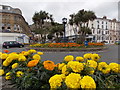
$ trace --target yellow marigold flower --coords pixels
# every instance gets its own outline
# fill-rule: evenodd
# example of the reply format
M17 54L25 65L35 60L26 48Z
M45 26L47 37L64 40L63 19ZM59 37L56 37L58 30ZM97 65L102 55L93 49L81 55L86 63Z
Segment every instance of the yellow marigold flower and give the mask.
M36 53L36 50L32 49L28 50L29 53Z
M68 75L65 80L65 84L66 84L68 88L72 88L75 89L80 88L80 82L81 78L80 74L72 73Z
M66 64L64 63L60 63L62 64L58 64L58 69L61 70L62 70L62 67Z
M100 62L98 65L98 70L101 71L103 72L101 73L108 74L110 71L109 65L105 62Z
M38 55L43 55L45 53L41 52L37 52Z
M97 61L101 58L100 57L98 54L92 54L91 57L92 60Z
M55 89L56 88L61 86L63 84L61 84L63 80L61 75L56 74L56 75L53 76L49 79L50 87Z
M40 60L32 60L28 62L27 67L33 67L37 65L39 61Z
M9 71L8 73L6 73L5 79L7 80L11 79L10 73L11 74Z
M9 72L5 74L7 75L5 76L10 76L11 72Z
M25 55L23 56L28 56L30 53L26 51L27 52L22 53Z
M66 55L68 56L65 56L64 60L66 61L70 61L74 60L74 56L70 55Z
M40 60L41 59L40 55L36 54L34 56L33 54L33 59L36 60Z
M8 54L4 53L0 55L0 59L6 59L8 56Z
M2 69L0 69L0 75L1 77L4 73L4 70Z
M0 52L0 56L2 53L3 52Z
M112 71L116 73L118 73L120 69L120 68L119 64L115 63L110 63L109 66Z
M11 76L5 76L6 81L7 80L11 79Z
M65 80L66 76L65 74L61 74L62 79Z
M82 71L84 67L83 63L80 63L76 61L69 61L67 65L67 67L69 67L75 72L81 72Z
M19 64L18 63L14 63L12 66L12 70L13 69L17 68Z
M62 74L68 75L66 74L70 73L67 71L67 65L64 65L62 68Z
M88 72L91 74L94 74L95 71L93 70Z
M19 57L21 56L25 56L24 55L23 53L19 53Z
M108 67L107 63L105 62L100 62L98 65L98 70L102 71L104 69Z
M26 57L23 55L19 55L18 61L26 61Z
M84 61L84 58L79 56L77 56L76 59L76 61L80 61L80 62Z
M95 70L97 66L97 62L92 60L87 60L87 64L89 67L93 67Z
M89 89L87 88L91 89L95 89L96 88L96 84L93 78L89 76L85 76L80 80L81 88L86 89L84 88Z
M7 66L13 61L13 57L12 59L9 55L3 63L3 66Z
M3 62L3 66L6 66L6 68L9 64L6 60Z
M22 77L23 74L25 74L21 71L17 71L16 76L18 77Z
M88 60L91 59L92 53L87 53L86 55L85 53L83 57L85 57L83 58Z
M17 53L10 53L8 57L12 58L13 60L17 60L19 56Z
M44 68L48 70L53 70L56 66L53 61L47 60L43 62Z
M109 73L111 69L108 67L104 69L103 68L102 73L107 74Z

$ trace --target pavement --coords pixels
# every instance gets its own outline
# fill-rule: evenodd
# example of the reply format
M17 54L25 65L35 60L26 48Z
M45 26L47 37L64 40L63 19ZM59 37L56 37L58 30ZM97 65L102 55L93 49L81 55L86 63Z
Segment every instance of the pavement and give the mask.
M101 59L99 60L104 61L110 63L111 62L115 62L120 63L120 56L118 55L120 50L120 45L106 45L105 47L109 48L107 49L95 51L91 50L92 51L88 50L90 51L82 51L76 52L78 51L74 52L76 51L72 52L73 51L64 52L57 52L53 51L55 52L43 51L44 53L45 54L41 56L43 61L46 60L51 60L55 62L56 63L61 62L64 58L66 55L73 55L74 57L78 56L82 56L86 53L96 53L100 55L101 57ZM26 47L22 47L24 48L11 48L6 50L9 50L11 52L17 52L26 51ZM2 51L7 49L3 48ZM38 51L40 51L39 49Z

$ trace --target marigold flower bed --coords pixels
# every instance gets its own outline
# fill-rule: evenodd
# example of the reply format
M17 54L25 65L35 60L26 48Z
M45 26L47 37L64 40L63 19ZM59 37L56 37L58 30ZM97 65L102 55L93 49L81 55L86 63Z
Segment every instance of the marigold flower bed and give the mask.
M8 51L4 53L0 52L0 58L2 61L2 63L0 65L0 76L5 76L5 79L9 81L19 89L19 90L40 89L44 88L49 89L59 89L63 90L68 89L87 89L106 88L112 88L119 89L120 87L120 64L112 62L113 63L101 62L100 60L101 56L99 54L93 53L87 53L82 56L79 56L75 57L71 55L69 55L65 56L63 61L59 63L55 64L54 62L50 60L42 61L41 55L45 54L42 52L37 52L36 50L30 49L32 50L24 51L23 51L19 53L13 52L8 54L9 51Z
M29 46L32 47L43 47L56 48L78 48L85 47L84 44L70 43L47 43L43 44L34 44ZM101 43L88 43L88 46L91 47L103 46L105 44Z

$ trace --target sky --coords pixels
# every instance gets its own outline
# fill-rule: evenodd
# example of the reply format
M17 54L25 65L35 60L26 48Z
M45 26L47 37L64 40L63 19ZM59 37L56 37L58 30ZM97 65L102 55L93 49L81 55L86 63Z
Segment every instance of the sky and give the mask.
M56 23L57 22L62 23L62 18L66 17L69 21L70 16L69 18L70 13L71 14L76 13L80 10L82 9L87 10L93 11L97 17L102 18L103 16L107 16L108 19L112 19L116 18L118 21L118 15L119 17L118 13L120 9L118 9L118 3L120 0L98 0L100 1L96 0L1 0L0 4L4 5L8 5L14 8L19 8L22 12L22 14L25 19L28 23L29 25L33 24L32 18L35 12L39 12L41 10L45 11L53 15L53 17Z

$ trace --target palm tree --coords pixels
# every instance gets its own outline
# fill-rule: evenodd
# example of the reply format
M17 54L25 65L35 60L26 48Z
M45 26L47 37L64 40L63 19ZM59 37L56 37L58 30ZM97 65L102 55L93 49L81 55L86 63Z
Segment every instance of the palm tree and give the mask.
M72 14L70 15L71 19L69 21L70 26L71 25L76 24L79 28L79 35L84 36L85 36L85 35L90 33L92 31L88 28L85 28L85 23L86 23L90 20L94 20L96 17L95 13L92 11L86 11L83 9L79 11L75 14ZM76 27L77 28L76 26L75 28L73 28L74 33L77 33ZM81 25L84 24L84 26ZM82 27L83 27L83 28L82 29ZM84 37L84 38L85 38L86 37Z
M50 37L55 37L56 42L59 42L59 34L61 38L63 35L64 29L63 25L58 23L54 23L54 25L52 26L50 31L49 34Z
M40 41L45 42L45 38L48 32L49 32L49 28L50 24L49 26L50 23L53 24L54 22L54 21L51 14L50 14L45 11L40 10L42 11L38 12L35 12L35 13L32 18L33 21L35 26L34 32L37 34L39 34L41 37L41 39L39 39ZM50 21L49 23L48 20Z

